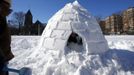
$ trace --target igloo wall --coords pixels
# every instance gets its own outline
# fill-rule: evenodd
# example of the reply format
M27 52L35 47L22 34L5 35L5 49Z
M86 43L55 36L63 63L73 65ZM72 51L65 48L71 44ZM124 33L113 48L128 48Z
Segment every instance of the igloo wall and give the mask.
M65 48L67 47L68 40L70 36L73 32L79 35L82 39L83 45L83 49L84 49L86 54L91 54L102 53L108 50L108 46L104 36L103 35L99 25L93 16L90 15L87 10L82 7L76 0L74 3L70 3L66 5L60 10L49 20L47 25L42 35L41 40L40 48L44 49L53 50L63 50L61 51L65 52Z

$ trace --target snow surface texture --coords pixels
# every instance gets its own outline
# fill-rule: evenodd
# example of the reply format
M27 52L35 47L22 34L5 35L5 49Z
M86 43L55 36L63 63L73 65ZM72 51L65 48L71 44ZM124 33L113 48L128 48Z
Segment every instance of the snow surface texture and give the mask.
M67 43L69 38L72 33L74 33L78 34L79 37L82 38L82 42L83 50L79 51L86 54L91 54L102 53L108 50L108 46L107 42L104 37L98 23L97 22L94 17L89 14L87 10L82 7L76 0L75 2L66 4L61 10L60 10L49 20L47 25L44 31L43 32L39 48L44 51L45 49L49 50L53 51L52 50L56 51L56 50L61 52L62 50L63 55L65 55L69 52L67 51L78 51L78 50L71 49L71 50L67 47ZM70 44L76 47L80 47L75 44Z
M98 24L94 18L94 17L89 14L86 9L84 9L76 0L74 3L70 3L60 10L49 20L48 24L41 37L41 40L37 43L38 40L35 38L37 40L31 40L34 39L34 36L30 38L30 37L26 38L22 37L13 37L12 40L12 49L16 57L11 61L9 66L12 67L20 68L24 66L26 67L30 67L33 71L32 70L33 75L124 75L133 75L134 73L134 60L132 60L134 57L134 53L131 51L125 50L118 50L114 49L112 50L108 50L108 46L107 42L102 34L101 30ZM80 38L82 38L82 45L80 44L68 43L69 37L70 37L72 33L76 33L79 37L78 38L80 43ZM112 47L116 47L112 44L114 44L114 42L110 42ZM122 44L122 42L118 44L118 45ZM132 46L132 50L133 50L133 44Z
M34 36L13 36L12 39L12 45L11 43L13 53L15 54L15 58L10 62L9 67L15 68L19 69L23 67L30 67L33 71L33 75L134 75L134 59L133 61L134 55L134 36L106 36L107 41L110 48L109 51L108 51L103 54L99 55L100 54L86 56L80 53L74 52L71 53L66 56L60 56L58 57L54 55L59 54L55 51L56 52L50 51L39 52L37 53L41 53L34 58L32 60L30 55L35 51L36 47L38 47L37 45L40 41L40 37ZM18 75L16 74L10 74L13 75ZM26 42L28 43L24 43L24 41ZM40 55L40 59L39 57ZM25 46L27 47L24 47Z

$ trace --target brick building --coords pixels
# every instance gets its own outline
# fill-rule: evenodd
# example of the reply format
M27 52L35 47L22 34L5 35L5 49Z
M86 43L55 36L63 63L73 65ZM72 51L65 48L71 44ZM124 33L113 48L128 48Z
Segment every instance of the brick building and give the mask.
M101 22L99 23L101 28L102 28L103 33L106 34L129 34L131 31L133 35L134 33L134 7L131 7L129 8L128 9L124 11L119 14L114 14L110 16L106 17L107 18L103 21L99 21ZM105 20L105 24L104 22Z
M31 28L33 23L32 20L33 22L33 17L31 11L29 9L28 11L25 15L24 28L24 30L23 34L26 35L30 35L31 33Z
M38 19L32 26L31 35L41 35L46 25L46 24L41 23Z
M105 30L103 31L105 34L109 34L111 31L111 20L110 16L106 18L105 21Z
M134 30L134 7L130 7L132 8L129 8L123 12L123 25L124 23L123 30L124 32L128 32L129 31Z
M105 19L105 28L104 32L107 34L118 34L122 33L122 25L123 27L122 20L122 16L115 14L114 14L110 16Z
M23 30L23 35L41 35L46 25L46 24L41 23L38 19L34 24L33 22L33 18L32 14L30 10L27 10L29 11L25 14L25 18Z
M105 32L105 21L100 21L99 24L101 28L101 29L103 32L103 34L105 34L104 30Z

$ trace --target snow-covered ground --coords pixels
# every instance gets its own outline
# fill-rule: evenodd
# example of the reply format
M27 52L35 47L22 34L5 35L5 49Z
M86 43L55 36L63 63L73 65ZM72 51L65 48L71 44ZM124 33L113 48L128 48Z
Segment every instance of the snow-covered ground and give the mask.
M32 69L32 75L134 75L134 59L133 61L134 55L134 36L107 36L108 44L107 43L107 42L102 34L101 30L98 23L92 15L76 1L75 2L66 4L63 8L56 13L48 22L48 24L43 32L42 36L41 37L31 36L13 36L12 39L12 45L11 43L13 53L15 54L15 58L10 62L9 66L12 67L19 69L23 67L28 67ZM70 41L71 40L69 38L74 39ZM109 48L108 46L109 43ZM10 74L13 75L15 74Z
M87 57L83 57L85 56L75 52L73 52L66 56L68 58L68 63L78 62L77 65L70 64L66 65L63 65L62 62L65 62L65 60L59 63L56 64L58 65L62 65L60 66L66 68L61 71L63 72L60 71L54 74L55 75L134 75L134 59L133 61L134 55L134 36L106 36L106 38L108 42L109 48L110 48L109 51L103 54L99 55L99 54L94 55L90 55ZM38 43L40 40L40 36L12 36L12 42L11 47L15 57L12 61L10 61L9 67L13 67L19 69L22 67L31 67L33 70L33 75L43 75L47 74L48 75L52 75L51 72L56 66L56 65L49 65L49 61L48 63L40 63L45 61L48 57L49 60L49 56L47 57L42 57L44 60L40 58L37 60L33 60L26 58L30 56L34 51L38 51L34 49L37 49ZM83 65L77 69L73 67L77 67L82 61ZM48 72L44 72L43 67L48 67L46 71ZM37 62L38 68L36 68L35 62ZM87 61L83 61L83 59L88 59ZM53 61L53 63L56 63L56 61ZM67 72L69 74L63 74ZM61 69L56 68L58 69L56 70L61 70ZM39 53L42 54L44 53ZM36 57L34 58L36 59ZM71 57L72 56L74 57ZM69 58L70 57L72 58Z
M102 33L98 23L92 15L76 1L72 2L74 3L69 3L67 4L61 9L49 20L47 25L41 37L31 36L13 36L12 39L12 45L11 43L12 50L15 55L15 58L10 62L9 66L12 67L19 69L23 67L28 67L32 69L32 75L134 75L134 59L133 61L134 55L134 36L106 36L107 40L108 40L108 44ZM15 74L10 74L13 75Z
M134 36L130 35L130 36L119 35L121 36L106 36L106 38L108 42L109 48L112 49L120 49L125 50L134 51Z

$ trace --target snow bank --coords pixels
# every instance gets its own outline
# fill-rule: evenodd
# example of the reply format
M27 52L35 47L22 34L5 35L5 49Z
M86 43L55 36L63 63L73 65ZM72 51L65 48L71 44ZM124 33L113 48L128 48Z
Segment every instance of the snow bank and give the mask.
M33 36L29 37L25 36L13 36L12 41L12 48L14 55L15 53L15 58L10 62L9 66L12 67L19 69L22 67L26 66L32 68L33 70L33 75L73 75L113 75L134 75L134 60L132 60L134 57L134 36L128 37L130 36L106 36L110 49L109 51L103 54L99 55L100 54L94 55L86 56L80 53L76 52L75 51L65 56L61 57L60 52L47 51L43 53L41 53L34 58L36 59L29 59L29 55L34 52L35 48L36 48L39 41L40 37ZM27 40L28 43L26 44L30 44L29 48L23 49L21 49L25 47L20 48L21 43L23 39ZM124 45L128 48L124 49L123 50ZM15 44L19 42L17 41L21 41L20 44ZM60 55L57 57L55 57L56 54ZM38 58L39 56L43 56L39 58ZM123 47L119 47L119 45L121 46ZM46 60L49 59L49 61ZM15 75L14 73L13 75ZM111 42L113 43L110 43ZM81 64L83 65L80 65Z
M126 37L127 36L120 35L122 36L106 36L106 38L108 41L109 47L112 49L120 49L125 50L134 51L134 41L131 40L134 40L134 36L130 35Z

